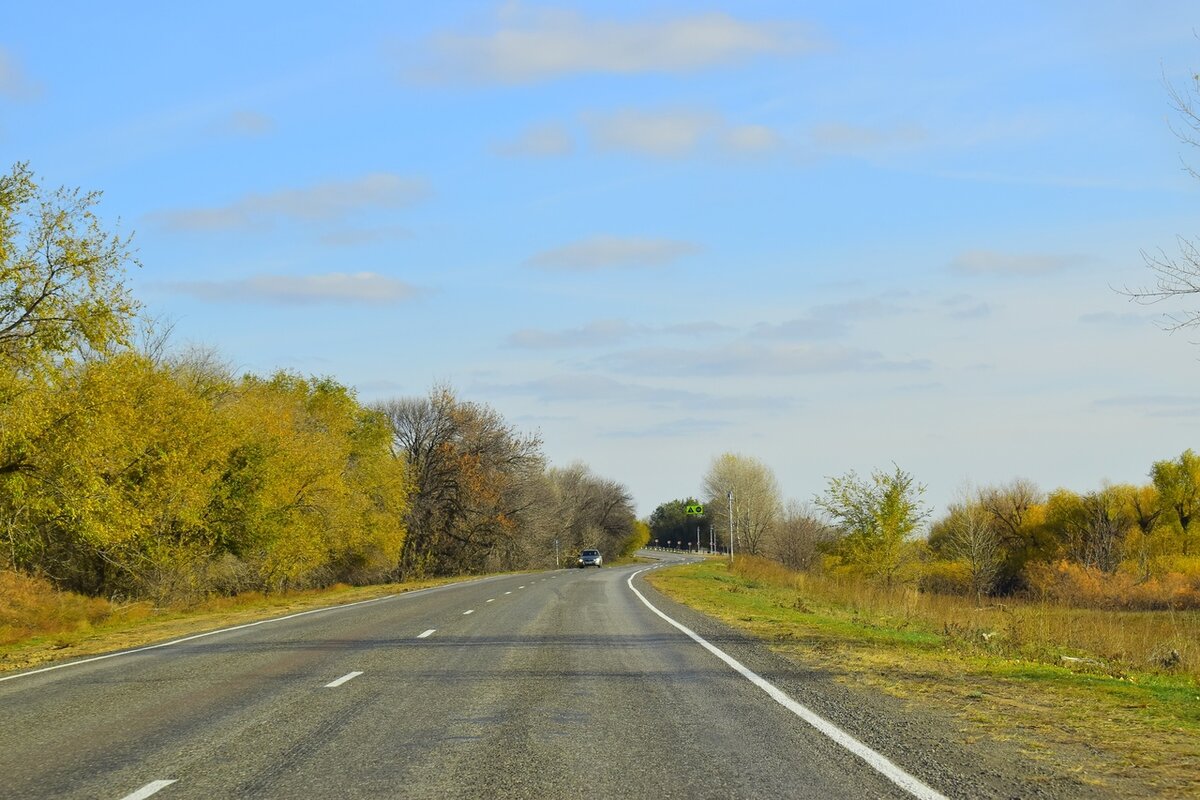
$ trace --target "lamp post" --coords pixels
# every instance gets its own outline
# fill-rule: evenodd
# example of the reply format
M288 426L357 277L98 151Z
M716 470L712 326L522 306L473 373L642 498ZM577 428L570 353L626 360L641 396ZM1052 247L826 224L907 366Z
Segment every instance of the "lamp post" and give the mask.
M729 524L729 556L730 564L732 564L734 559L734 545L733 500L734 494L732 488L727 492Z

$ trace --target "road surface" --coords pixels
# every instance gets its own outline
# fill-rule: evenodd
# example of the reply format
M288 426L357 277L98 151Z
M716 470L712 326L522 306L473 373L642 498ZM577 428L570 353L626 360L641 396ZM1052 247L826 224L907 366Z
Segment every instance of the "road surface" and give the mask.
M804 691L802 672L766 674L770 687L783 686L783 701L753 681L755 658L777 663L719 626L664 600L635 576L648 565L494 577L248 626L171 645L41 672L0 676L0 798L436 798L459 797L504 798L894 798L974 795L952 785L954 772L905 752L856 751L836 734L870 739L873 731L821 730L783 702ZM708 631L691 635L670 621Z

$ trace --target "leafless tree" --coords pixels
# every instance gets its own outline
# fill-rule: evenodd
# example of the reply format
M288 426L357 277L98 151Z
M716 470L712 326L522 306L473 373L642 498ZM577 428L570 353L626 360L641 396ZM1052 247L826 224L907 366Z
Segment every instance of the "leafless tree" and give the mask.
M770 555L791 569L805 570L813 568L822 546L836 539L837 534L814 510L792 500L785 508L770 540L769 547Z
M1031 480L1017 478L1007 484L981 488L977 494L978 502L1000 529L1004 542L1008 544L1019 544L1022 539L1022 527L1029 510L1042 500L1042 493Z
M1195 240L1179 234L1176 238L1177 253L1172 254L1161 248L1152 252L1142 251L1142 259L1154 275L1154 284L1135 288L1125 287L1121 292L1140 304L1155 304L1169 299L1200 295L1200 248ZM1191 147L1200 147L1200 74L1193 74L1183 88L1166 80L1170 104L1178 120L1170 128L1180 141ZM1185 310L1165 315L1167 330L1173 331L1200 326L1200 311ZM1183 169L1194 178L1200 179L1200 173L1184 160Z
M736 547L753 556L761 552L781 513L780 490L773 471L762 461L745 455L726 453L714 459L704 478L703 489L713 524L721 537L727 539L729 527L728 491L733 490L733 523Z
M965 562L968 566L971 585L977 604L982 604L982 598L993 590L1004 556L1000 535L994 519L985 508L980 499L980 494L965 488L960 493L958 500L951 504L945 524L947 551L953 556Z

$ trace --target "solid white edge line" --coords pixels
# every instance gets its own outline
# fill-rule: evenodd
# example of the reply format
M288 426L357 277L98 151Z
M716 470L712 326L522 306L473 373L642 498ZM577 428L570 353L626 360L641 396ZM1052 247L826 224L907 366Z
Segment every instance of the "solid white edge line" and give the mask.
M353 671L325 685L324 688L336 688L357 677L365 673L361 671Z
M832 740L861 759L893 783L921 800L949 800L947 798L853 736L793 699L781 690L690 629L667 615L652 604L632 583L633 578L647 569L632 573L627 580L628 587L655 614L699 644L763 691L773 699Z
M157 780L147 784L136 791L125 796L122 800L144 800L166 787L178 781L177 778L168 780Z
M1 682L27 677L38 674L176 645L215 635L289 620L308 615L333 611L399 598L406 598L460 586L498 579L508 576L495 576L456 582L408 592L403 592L365 600L313 609L284 616L265 619L230 627L205 632L169 641L58 664L0 677Z
M416 637L422 639L426 638L430 636L437 631L435 629L428 629L423 632Z

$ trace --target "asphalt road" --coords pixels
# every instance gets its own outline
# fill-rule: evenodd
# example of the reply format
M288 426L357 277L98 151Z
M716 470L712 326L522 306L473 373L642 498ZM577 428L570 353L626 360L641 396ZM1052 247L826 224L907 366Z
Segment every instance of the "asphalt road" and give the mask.
M913 796L862 756L818 729L646 605L634 588L667 614L689 625L684 612L629 576L646 566L495 577L246 627L174 645L0 681L0 798L141 798L274 798L563 798L630 797L661 798L901 798ZM739 643L713 628L705 640L737 657Z

